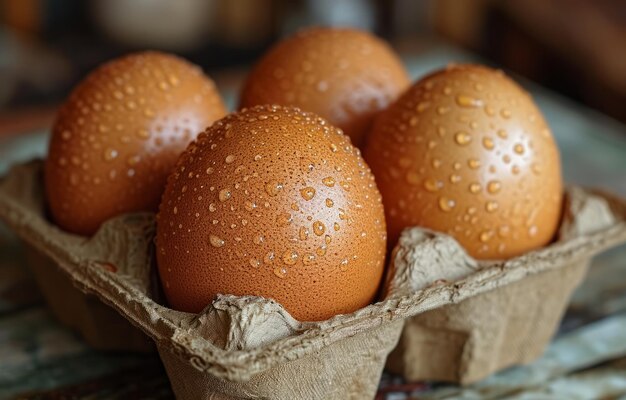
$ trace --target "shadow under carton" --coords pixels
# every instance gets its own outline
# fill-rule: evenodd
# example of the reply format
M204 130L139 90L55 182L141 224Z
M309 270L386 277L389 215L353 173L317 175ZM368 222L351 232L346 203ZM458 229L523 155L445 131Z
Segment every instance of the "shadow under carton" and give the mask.
M411 318L402 336L401 347L395 352L390 365L406 372L409 366L418 378L457 379L465 382L483 375L504 364L520 362L514 354L522 354L522 362L532 358L534 353L523 348L525 342L519 338L519 349L506 347L516 342L505 338L536 335L539 331L516 319L514 311L522 308L517 297L533 295L534 324L545 324L548 328L534 339L539 343L549 340L572 289L561 285L556 295L542 283L546 280L569 275L571 288L580 281L587 263L593 254L626 239L625 204L607 196L591 194L576 188L570 188L560 237L553 245L505 262L479 263L467 256L457 242L445 235L418 228L406 230L393 254L384 300L351 313L319 322L297 322L275 301L258 297L220 295L199 314L179 312L160 305L151 298L150 275L150 248L154 234L154 215L146 213L126 215L107 221L92 238L67 234L49 223L43 215L43 195L39 177L42 163L33 162L14 168L0 184L0 216L22 239L54 261L61 272L83 291L94 294L143 331L155 341L176 395L180 399L202 398L347 399L373 398L386 359L400 338L405 319ZM493 319L502 319L500 324L482 324ZM510 312L509 321L501 313Z

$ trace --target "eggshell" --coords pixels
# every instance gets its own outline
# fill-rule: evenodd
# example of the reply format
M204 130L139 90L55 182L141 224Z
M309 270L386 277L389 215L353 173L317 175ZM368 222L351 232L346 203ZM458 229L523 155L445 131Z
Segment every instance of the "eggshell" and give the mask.
M75 88L61 108L54 124L45 169L45 181L48 204L54 221L64 230L90 236L105 220L122 213L140 211L156 211L168 175L180 154L197 133L227 112L212 81L197 67L175 56L153 52L132 54L112 61L96 69Z
M183 154L168 181L158 215L156 244L159 273L170 306L180 311L199 312L219 294L256 295L276 299L298 320L322 320L337 314L352 312L370 303L375 297L383 273L386 245L386 232L381 197L368 167L346 136L319 117L295 108L275 106L260 106L229 115L206 130Z
M267 52L250 74L241 94L241 107L263 104L293 105L318 114L345 132L356 146L360 145L365 134L369 131L374 116L396 98L410 83L408 75L399 58L385 42L365 32L353 29L325 28L312 28L301 32L280 42Z
M418 81L377 119L365 150L365 158L371 166L384 199L390 242L394 244L403 228L411 226L423 226L453 235L474 257L486 259L509 258L547 244L554 236L561 215L562 186L559 153L547 124L529 94L500 71L473 65L456 65L437 72Z

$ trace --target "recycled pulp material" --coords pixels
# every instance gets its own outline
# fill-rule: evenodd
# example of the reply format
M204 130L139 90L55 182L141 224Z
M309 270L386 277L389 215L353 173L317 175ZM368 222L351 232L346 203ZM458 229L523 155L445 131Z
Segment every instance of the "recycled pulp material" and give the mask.
M462 278L474 273L473 278L484 274L483 285L492 289L461 301L419 314L407 320L397 348L390 354L387 365L391 371L402 374L409 381L427 380L448 381L465 384L480 380L497 371L513 365L529 363L541 355L557 329L573 291L583 280L593 255L603 248L613 234L624 239L624 204L610 198L593 197L579 189L571 188L568 193L564 216L556 243L547 248L506 262L486 263L480 264L464 254L459 245L447 238L425 249L416 248L414 236L423 234L416 230L404 236L394 255L395 268L410 273L400 279L407 281L415 281L413 274L428 272L430 281L435 281L455 269L454 278ZM435 269L426 260L436 259L442 270ZM501 275L507 275L506 286L502 286ZM423 257L430 251L431 257Z
M457 304L489 292L505 292L512 285L545 273L567 269L615 243L626 240L625 204L574 189L569 192L572 201L563 223L563 239L549 247L505 263L479 264L468 257L454 240L444 235L417 228L406 231L394 253L394 261L384 300L347 315L340 315L323 322L300 322L295 320L276 302L258 297L221 295L197 315L174 311L153 301L154 288L150 284L151 249L155 218L150 214L127 215L109 221L90 239L64 233L47 221L43 214L43 200L39 175L41 163L30 163L13 169L0 186L0 215L22 239L55 261L62 272L70 276L76 286L87 292L94 293L155 340L176 395L180 398L209 398L213 399L254 398L292 399L373 398L387 356L396 344L402 330L403 319L440 308ZM573 206L579 203L587 210L603 210L601 219L596 213L580 212ZM439 354L430 352L420 363L435 362ZM463 356L470 360L481 358L480 354L468 352ZM442 336L455 333L442 329Z
M153 352L155 347L151 340L140 330L130 323L117 312L93 295L83 293L74 286L70 277L56 266L54 261L29 245L27 245L28 251L26 255L29 266L52 314L63 324L79 332L88 344L97 349L104 350L114 350L140 352Z

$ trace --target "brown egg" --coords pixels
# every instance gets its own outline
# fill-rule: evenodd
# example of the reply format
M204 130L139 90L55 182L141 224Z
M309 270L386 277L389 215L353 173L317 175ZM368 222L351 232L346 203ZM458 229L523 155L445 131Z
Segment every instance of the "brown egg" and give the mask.
M212 81L197 67L175 56L153 52L134 54L111 61L92 72L75 88L61 108L53 128L45 170L45 180L48 204L54 220L63 229L79 234L90 235L106 220L122 213L140 211L156 211L168 176L179 155L196 135L214 121L225 115L226 111Z
M365 150L365 158L371 167L384 199L390 242L395 243L404 227L423 226L453 235L475 258L496 259L512 257L547 244L554 236L561 213L562 187L559 153L547 124L529 94L501 72L484 67L471 65L458 65L439 71L420 80L377 119Z
M322 320L337 314L352 312L370 303L375 297L383 273L386 244L386 234L381 197L368 167L346 136L319 117L295 108L275 106L260 106L229 115L209 128L185 151L169 179L159 210L156 241L159 272L167 299L174 309L198 313L219 294L256 295L276 299L298 320Z
M369 130L374 116L396 98L410 83L407 73L398 57L386 43L368 33L352 29L324 28L314 28L302 31L276 45L263 57L250 74L241 95L241 107L248 107L261 104L272 104L293 105L318 114L345 132L356 146L361 145L363 137Z

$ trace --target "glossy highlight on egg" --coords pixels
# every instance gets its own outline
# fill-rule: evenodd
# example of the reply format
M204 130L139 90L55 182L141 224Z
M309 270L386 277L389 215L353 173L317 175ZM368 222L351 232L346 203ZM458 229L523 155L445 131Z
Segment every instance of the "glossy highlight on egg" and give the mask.
M398 56L385 42L366 32L348 28L309 28L283 40L268 51L257 64L248 77L241 94L241 107L268 104L292 105L319 115L344 131L356 146L360 146L376 114L399 96L411 84L408 75Z
M169 305L176 310L199 312L213 301L217 294L255 295L276 299L298 320L321 320L362 308L374 300L383 274L386 246L386 231L382 201L369 168L344 134L320 117L293 107L258 106L231 114L212 125L186 149L168 180L158 214L156 243L159 274Z
M197 67L175 56L154 52L142 52L116 59L100 67L87 76L73 91L60 109L53 127L45 170L45 182L48 205L52 218L62 228L73 233L92 235L105 220L123 213L141 211L156 211L168 175L180 154L196 134L226 113L224 105L212 81Z
M405 227L420 226L444 232L456 238L474 257L484 259L506 259L548 244L554 236L561 216L562 182L558 149L543 116L528 93L500 71L473 65L452 65L418 81L392 105L377 118L363 154L371 167L384 199L390 244L394 244Z

